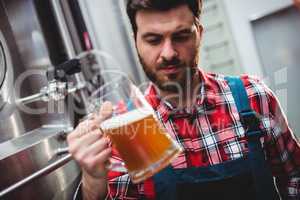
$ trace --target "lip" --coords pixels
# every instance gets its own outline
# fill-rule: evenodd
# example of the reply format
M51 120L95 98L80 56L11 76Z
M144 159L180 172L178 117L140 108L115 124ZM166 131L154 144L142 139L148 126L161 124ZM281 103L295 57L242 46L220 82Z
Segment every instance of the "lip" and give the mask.
M166 74L173 74L178 72L179 71L179 67L177 66L169 66L162 68L159 70Z

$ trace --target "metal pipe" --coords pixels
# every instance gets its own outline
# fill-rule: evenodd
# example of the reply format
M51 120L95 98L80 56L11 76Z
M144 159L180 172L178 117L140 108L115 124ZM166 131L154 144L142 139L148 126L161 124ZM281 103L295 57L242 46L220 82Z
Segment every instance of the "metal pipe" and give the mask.
M42 100L45 95L45 93L36 93L38 94L33 94L33 95L18 99L17 101L16 99L16 104L27 104L37 101Z
M68 28L62 8L60 4L60 0L51 0L51 2L54 12L56 20L57 21L61 36L67 53L68 59L71 59L76 57L76 54ZM83 91L80 91L81 97L86 108L88 104L88 98L87 100L86 96ZM76 74L74 75L77 82L78 83L82 83L84 82L84 78L80 74Z
M72 158L71 154L68 153L67 155L50 164L44 168L38 171L16 183L1 191L0 194L0 198L4 197L6 195L11 192L12 192L17 189L24 186L41 177L47 175L57 169L61 167L70 161Z
M67 25L64 19L65 19L59 0L52 0L51 2L54 12L56 20L56 21L58 24L59 29L62 39L63 42L66 49L66 53L67 53L69 59L73 58L76 56L70 35L68 31Z

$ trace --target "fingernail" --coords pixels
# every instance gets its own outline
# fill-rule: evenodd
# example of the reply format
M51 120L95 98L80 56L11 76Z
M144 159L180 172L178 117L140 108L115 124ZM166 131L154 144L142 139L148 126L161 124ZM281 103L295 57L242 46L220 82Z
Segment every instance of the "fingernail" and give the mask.
M109 141L107 142L111 142L111 140L109 136L105 135L104 137Z
M106 142L106 144L109 143L108 139L107 138L103 138L105 144Z

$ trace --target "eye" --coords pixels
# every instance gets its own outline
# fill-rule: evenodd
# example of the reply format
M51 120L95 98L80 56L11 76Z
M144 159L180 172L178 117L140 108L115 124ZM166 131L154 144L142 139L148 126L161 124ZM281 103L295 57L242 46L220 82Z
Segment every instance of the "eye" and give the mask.
M184 42L190 39L191 35L192 34L186 33L185 34L181 34L173 36L173 41L176 42Z
M150 37L152 38L147 38L146 41L148 43L151 45L159 45L160 44L162 39L159 37Z

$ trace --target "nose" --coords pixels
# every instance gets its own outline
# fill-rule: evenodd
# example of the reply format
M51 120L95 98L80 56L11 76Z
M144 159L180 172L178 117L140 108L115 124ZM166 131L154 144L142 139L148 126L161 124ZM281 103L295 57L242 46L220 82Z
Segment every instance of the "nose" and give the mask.
M174 47L171 41L170 40L166 40L168 41L165 41L164 45L162 46L161 55L162 60L170 61L171 60L178 56L178 53Z

